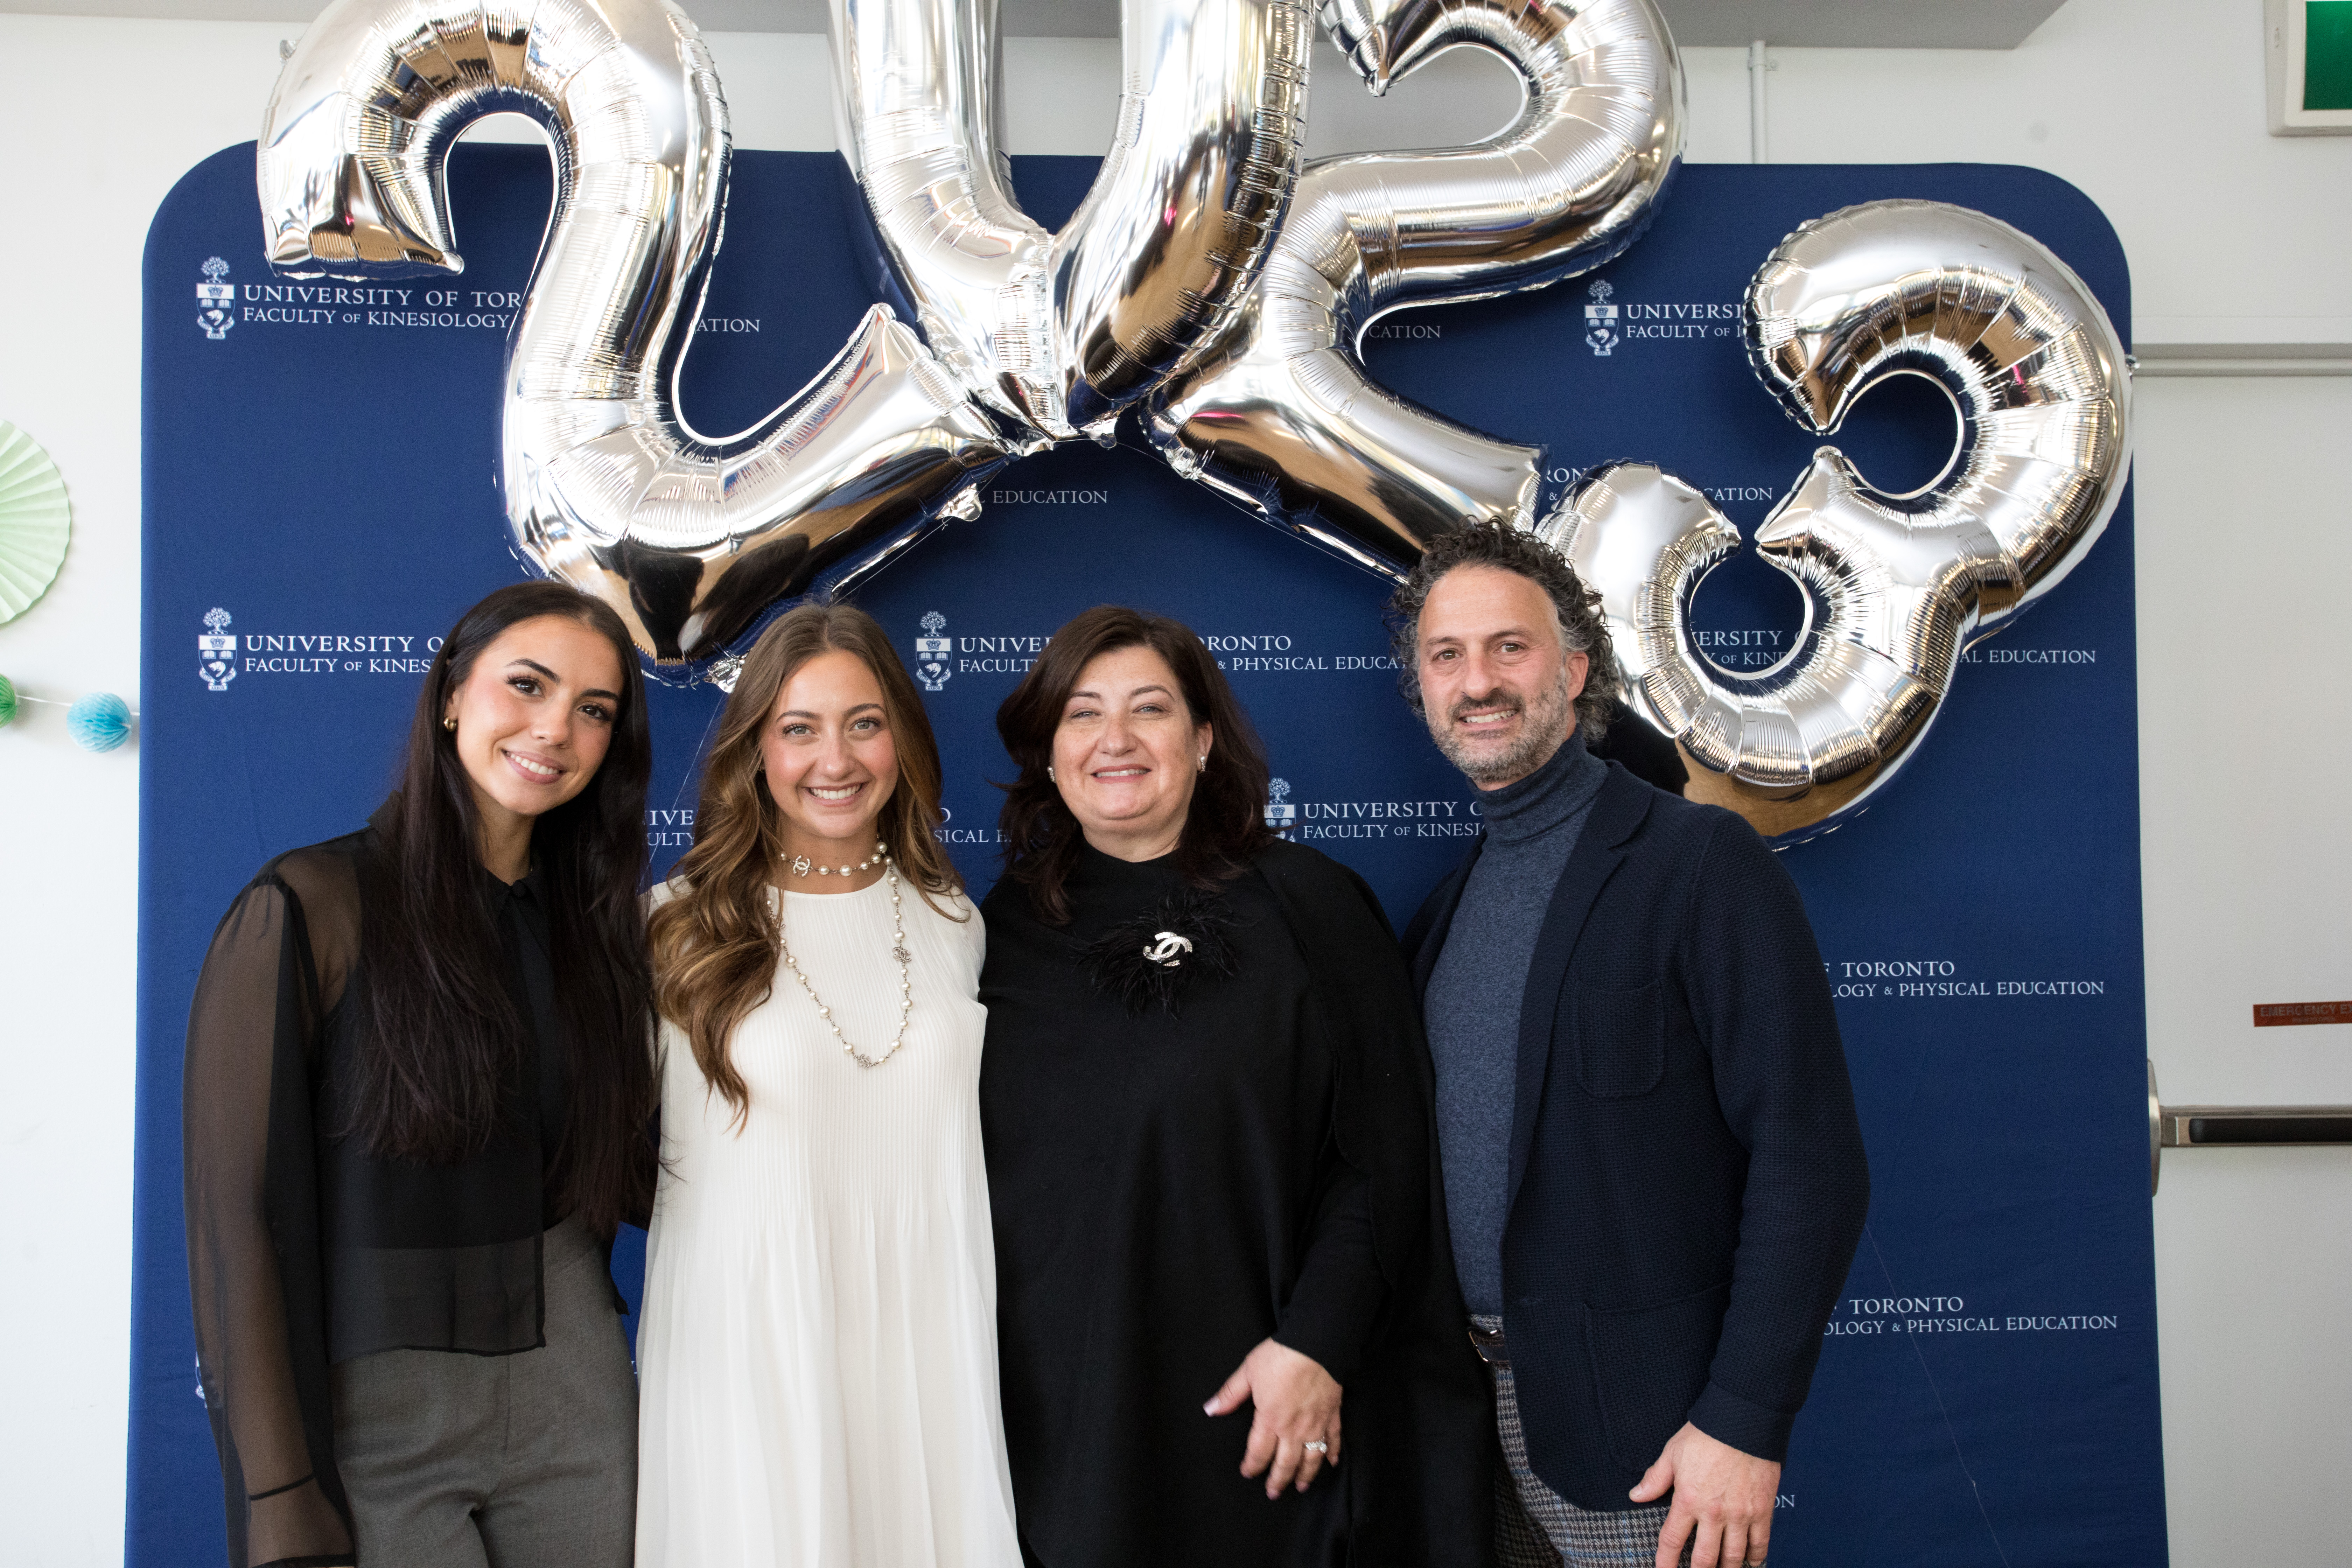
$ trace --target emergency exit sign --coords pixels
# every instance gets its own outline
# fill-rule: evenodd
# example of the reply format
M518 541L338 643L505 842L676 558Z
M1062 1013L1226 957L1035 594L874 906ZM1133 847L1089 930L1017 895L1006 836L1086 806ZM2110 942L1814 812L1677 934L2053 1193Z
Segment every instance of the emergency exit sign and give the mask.
M2270 128L2273 134L2306 134L2352 132L2352 0L2265 0Z
M2253 1005L2253 1025L2258 1027L2338 1024L2352 1024L2352 1000L2319 1002L2260 1004Z

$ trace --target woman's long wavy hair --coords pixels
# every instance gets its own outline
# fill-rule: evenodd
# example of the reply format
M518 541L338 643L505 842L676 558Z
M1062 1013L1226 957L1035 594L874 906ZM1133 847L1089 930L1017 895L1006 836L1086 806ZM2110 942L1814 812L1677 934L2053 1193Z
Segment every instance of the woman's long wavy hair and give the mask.
M1006 751L1019 770L1000 815L1007 878L1027 887L1038 917L1057 926L1070 919L1065 884L1078 858L1083 835L1048 772L1065 707L1086 666L1098 656L1134 647L1150 647L1168 664L1178 682L1192 724L1210 723L1213 737L1204 769L1197 778L1176 854L1178 870L1193 885L1205 888L1240 874L1275 836L1263 820L1270 771L1255 731L1218 665L1195 633L1178 620L1118 605L1101 605L1083 612L1054 634L1045 652L998 710L996 724Z
M535 819L530 851L546 884L554 987L568 1043L568 1121L551 1161L551 1180L564 1208L604 1234L648 1213L656 1163L647 1128L656 1101L651 1058L652 994L639 900L646 858L644 808L652 755L642 676L626 628L610 607L559 583L535 582L501 588L466 611L437 650L415 708L395 805L382 824L381 853L362 858L362 972L351 1080L344 1088L340 1131L381 1158L453 1164L478 1154L536 1104L536 1087L521 1082L530 1022L519 1013L499 967L503 947L484 888L478 811L466 768L442 718L485 649L511 626L551 616L576 622L610 640L622 670L622 692L605 759L577 796Z
M654 910L649 930L659 1012L686 1034L706 1082L728 1100L739 1128L750 1107L747 1085L730 1059L730 1037L745 1017L769 997L778 960L782 917L769 895L783 849L781 814L763 773L761 742L786 687L803 666L825 652L842 650L858 658L877 678L896 752L898 779L876 824L898 870L940 912L964 919L939 900L961 892L961 881L937 838L942 773L938 749L917 689L879 624L860 609L836 602L797 605L771 625L746 656L704 766L695 819L695 842L671 874L676 896Z

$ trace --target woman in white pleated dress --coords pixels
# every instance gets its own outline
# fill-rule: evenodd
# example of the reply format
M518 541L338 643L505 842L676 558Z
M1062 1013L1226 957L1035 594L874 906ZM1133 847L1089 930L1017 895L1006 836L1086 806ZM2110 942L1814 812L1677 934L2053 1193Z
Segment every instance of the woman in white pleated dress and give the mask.
M975 999L984 932L936 840L940 762L915 689L877 623L854 607L809 605L779 618L746 658L704 769L694 847L655 896L651 927L658 1009L664 1169L655 1200L641 1327L638 1568L1020 1568L999 1399L992 1226L976 1104L984 1011Z

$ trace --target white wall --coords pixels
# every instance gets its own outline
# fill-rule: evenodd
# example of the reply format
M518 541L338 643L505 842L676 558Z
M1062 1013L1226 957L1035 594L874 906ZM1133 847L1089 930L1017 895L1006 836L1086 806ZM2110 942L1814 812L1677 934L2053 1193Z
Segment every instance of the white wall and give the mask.
M7 1345L11 1399L0 1429L0 1514L9 1521L1 1556L29 1568L89 1568L121 1562L128 1361L137 819L137 744L93 757L67 742L62 710L31 707L0 736L0 977L7 995L0 1033L0 1190L9 1194L7 1225L0 1232L0 1344ZM43 443L63 471L75 510L75 537L60 578L40 603L0 629L0 669L29 695L63 700L105 689L139 706L141 259L148 220L181 172L219 146L253 136L276 69L275 36L267 27L0 16L0 242L8 278L0 297L0 414Z
M2137 451L2143 859L2149 1048L2166 1100L2175 1104L2352 1104L2352 1030L2343 1026L2252 1029L2252 1003L2352 998L2352 827L2343 780L2352 773L2352 721L2331 668L2346 620L2341 586L2352 578L2352 377L2144 382ZM2335 1560L2345 1549L2333 1505L2352 1459L2352 1363L2341 1339L2342 1304L2352 1298L2352 1149L2186 1151L2167 1153L2155 1213L2168 1498L2177 1568Z
M2041 166L2074 183L2102 206L2123 237L2133 272L2135 337L2146 342L2352 342L2352 206L2344 198L2352 177L2352 138L2272 138L2266 133L2261 0L2070 0L2017 51L1778 50L1768 84L1773 162L2003 162ZM1736 50L1688 51L1695 114L1694 158L1744 157L1746 128L1722 119L1727 106L1745 115L1745 61Z
M2351 379L2143 380L2137 389L2144 838L2151 1051L2174 1101L2352 1101L2352 1031L2249 1028L2251 1002L2352 997L2352 835L2341 805L2352 744L2338 689L2320 678L2352 567ZM2135 272L2137 335L2145 342L2352 342L2352 140L2266 137L2257 0L2073 0L2016 52L1778 50L1769 142L1775 161L1992 161L2039 164L2080 184L2117 223ZM10 998L0 1050L0 1188L15 1195L0 1260L0 1344L10 1346L10 1419L0 1423L0 1506L14 1564L83 1568L119 1562L126 1389L136 751L90 758L67 745L59 710L37 708L0 736L0 973ZM49 597L0 632L0 669L37 698L111 689L137 704L139 258L149 216L181 172L255 131L289 28L267 24L115 22L0 15L0 416L29 429L59 460L76 503L75 549ZM2332 1557L2352 1378L2336 1334L2336 1303L2352 1298L2352 1152L2224 1152L2170 1155L2156 1209L2173 1563L2186 1568ZM1319 55L1312 150L1452 144L1503 121L1515 106L1507 77L1488 61L1453 55L1378 102ZM1117 45L1104 40L1014 40L1006 52L1014 151L1094 152L1107 140L1117 93ZM821 39L725 34L712 39L742 147L824 149L834 136ZM1689 50L1694 160L1746 161L1748 79L1738 50Z

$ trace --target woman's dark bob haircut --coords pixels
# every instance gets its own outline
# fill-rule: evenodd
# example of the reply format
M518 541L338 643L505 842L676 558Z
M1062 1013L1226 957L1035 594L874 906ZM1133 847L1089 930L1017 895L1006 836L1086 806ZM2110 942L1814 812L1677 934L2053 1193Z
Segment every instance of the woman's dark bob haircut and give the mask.
M1203 773L1198 775L1175 859L1185 879L1203 888L1240 874L1274 837L1263 820L1270 772L1255 731L1216 662L1193 631L1174 619L1118 605L1101 605L1081 613L1054 634L1045 652L997 712L1001 742L1020 771L1000 815L1007 878L1027 887L1039 918L1056 925L1070 919L1064 886L1077 859L1082 833L1048 773L1055 741L1069 696L1087 664L1101 655L1139 646L1156 652L1173 672L1192 723L1208 722L1214 735Z

